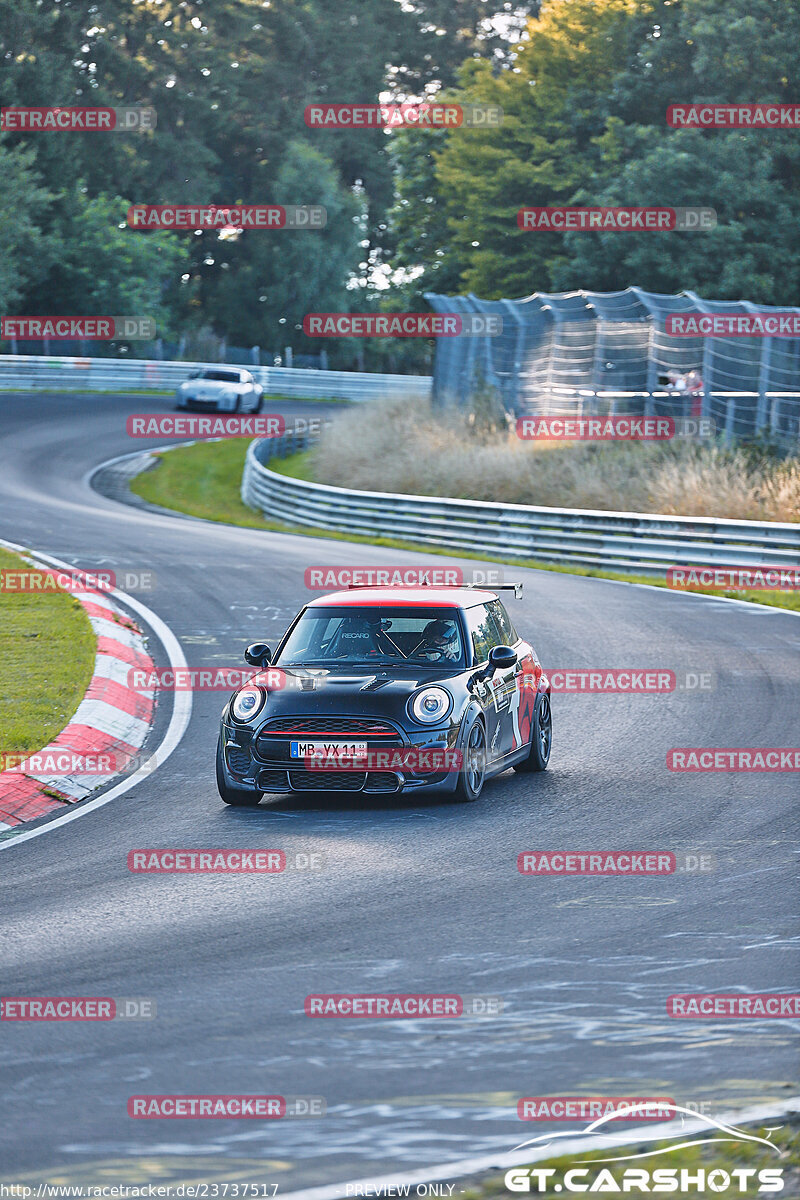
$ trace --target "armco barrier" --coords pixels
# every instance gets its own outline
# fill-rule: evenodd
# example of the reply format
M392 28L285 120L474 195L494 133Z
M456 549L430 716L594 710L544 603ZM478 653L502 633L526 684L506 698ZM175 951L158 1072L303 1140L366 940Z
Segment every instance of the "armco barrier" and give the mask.
M759 522L555 508L352 490L296 480L267 469L268 460L308 447L307 439L295 437L254 441L248 449L241 487L242 501L275 521L360 535L391 537L416 543L442 546L455 551L488 553L504 558L522 558L646 574L662 574L668 566L679 564L748 566L765 564L800 566L800 524Z
M12 390L83 391L106 391L173 390L196 369L235 367L236 364L126 359L0 355L0 389ZM431 394L431 377L268 367L245 366L262 385L267 396L359 401L400 397L426 397Z

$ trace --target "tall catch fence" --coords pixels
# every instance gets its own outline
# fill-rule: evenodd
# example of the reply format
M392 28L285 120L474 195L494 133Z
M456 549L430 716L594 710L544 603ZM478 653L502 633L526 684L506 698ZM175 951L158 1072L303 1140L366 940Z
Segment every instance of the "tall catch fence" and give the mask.
M482 300L474 295L454 296L425 293L433 311L502 317L501 334L438 338L432 391L436 404L465 406L488 389L515 415L553 413L580 415L624 412L710 418L727 441L764 434L790 449L796 449L800 433L800 336L676 336L668 333L666 322L670 313L800 315L800 308L777 308L744 301L705 301L689 290L678 295L659 294L632 287L616 292L537 293L520 300Z

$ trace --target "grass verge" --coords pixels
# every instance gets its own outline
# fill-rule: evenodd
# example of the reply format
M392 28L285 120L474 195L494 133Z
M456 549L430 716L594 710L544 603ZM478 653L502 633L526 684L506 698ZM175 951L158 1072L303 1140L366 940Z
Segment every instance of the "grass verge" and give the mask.
M666 581L654 576L621 573L599 568L547 563L534 559L509 559L496 555L473 553L393 538L369 537L306 526L270 522L243 504L240 498L240 488L247 444L237 438L215 442L200 442L159 455L158 468L139 475L132 481L131 490L149 502L209 520L274 531L296 533L357 543L385 546L449 557L459 557L583 576L666 587ZM704 590L702 594L729 597L800 612L800 592L782 592L718 590ZM313 481L311 453L303 452L270 463L271 469L294 478Z
M82 700L92 676L96 653L96 638L90 622L78 600L65 591L17 593L0 590L0 728L2 732L2 751L29 754L48 744L66 725ZM17 555L0 547L0 570L31 570L30 565Z

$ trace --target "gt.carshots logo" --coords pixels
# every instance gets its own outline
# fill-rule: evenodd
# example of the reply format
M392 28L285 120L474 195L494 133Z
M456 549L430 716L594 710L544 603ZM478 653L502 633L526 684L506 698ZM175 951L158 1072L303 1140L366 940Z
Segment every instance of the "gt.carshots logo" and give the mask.
M368 1018L450 1018L474 1015L484 1016L497 1015L502 1012L503 1000L496 996L465 996L449 994L335 994L311 994L305 998L304 1009L306 1016L321 1018L363 1017Z
M628 1166L632 1159L650 1159L656 1152L661 1160L671 1153L684 1154L687 1146L701 1145L712 1148L717 1142L746 1144L749 1158L755 1148L763 1155L765 1150L780 1159L787 1156L770 1138L775 1129L768 1130L766 1136L727 1124L692 1108L666 1100L631 1100L621 1100L587 1126L544 1133L513 1148L515 1154L528 1149L531 1158L542 1158L544 1150L549 1150L548 1159L558 1156L558 1141L602 1136L603 1157L594 1161L579 1159L574 1167L513 1167L504 1174L505 1189L514 1193L651 1193L747 1193L751 1187L757 1192L781 1191L784 1185L782 1168L743 1167L739 1168L700 1167ZM668 1120L652 1128L633 1133L608 1127L619 1120L651 1120L648 1105L660 1105L662 1112L651 1116ZM587 1106L598 1102L592 1098L543 1098L530 1098L533 1104L565 1101ZM527 1118L550 1121L562 1119L557 1111Z
M143 106L107 107L94 106L90 107L58 106L54 107L4 107L0 109L0 130L20 132L74 132L79 131L124 132L155 129L157 121L156 109Z
M279 414L267 414L247 415L239 414L208 416L161 414L134 414L126 419L126 431L129 436L135 438L163 437L167 436L190 437L197 439L249 437L268 438L282 436L286 430L284 417Z
M669 749L666 756L666 765L671 772L756 772L779 773L800 771L800 748L712 747L682 747Z
M676 435L676 423L672 417L651 417L624 415L617 415L602 417L568 417L555 416L528 416L518 418L516 426L517 437L524 440L612 441L616 440L653 441L671 440Z
M127 1104L128 1116L137 1119L282 1119L294 1117L320 1117L326 1114L326 1100L322 1097L286 1097L279 1095L163 1095L137 1095L129 1098Z
M152 318L141 316L13 316L0 319L0 337L7 339L34 340L154 340L156 336L156 323Z
M503 321L499 315L487 315L476 313L436 313L432 314L418 313L355 314L350 313L315 313L304 316L303 329L308 337L424 337L497 336L503 332Z
M569 232L573 231L632 232L691 232L712 230L717 224L717 215L713 208L632 207L580 206L526 207L517 212L517 225L523 231Z
M127 224L134 229L162 229L313 230L325 228L327 221L327 211L323 205L152 205L135 204L128 209Z
M668 587L678 589L710 590L714 589L794 591L800 589L800 567L764 566L724 566L710 567L688 566L674 566L667 569L666 579Z

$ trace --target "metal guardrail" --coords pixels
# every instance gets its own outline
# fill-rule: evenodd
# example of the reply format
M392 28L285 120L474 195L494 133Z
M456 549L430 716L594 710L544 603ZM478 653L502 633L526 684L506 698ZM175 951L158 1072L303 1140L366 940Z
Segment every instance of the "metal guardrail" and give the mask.
M800 567L800 524L759 522L556 508L352 490L298 480L267 469L268 460L309 447L309 436L287 435L282 438L258 440L248 447L240 494L245 504L280 522L372 537L376 535L459 551L611 569L642 574L662 574L670 565L737 566L774 565Z
M0 389L18 390L79 391L108 391L173 390L195 370L206 367L219 368L235 364L173 361L71 357L49 358L40 356L0 355ZM426 376L360 373L297 368L247 366L268 395L288 398L345 399L353 402L400 397L427 397L431 393L432 379Z

